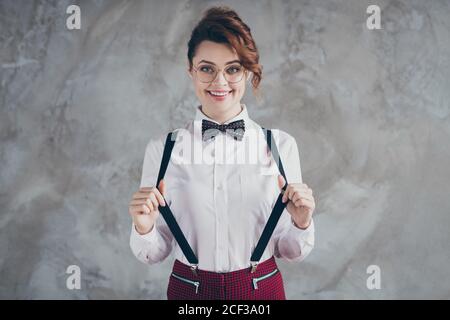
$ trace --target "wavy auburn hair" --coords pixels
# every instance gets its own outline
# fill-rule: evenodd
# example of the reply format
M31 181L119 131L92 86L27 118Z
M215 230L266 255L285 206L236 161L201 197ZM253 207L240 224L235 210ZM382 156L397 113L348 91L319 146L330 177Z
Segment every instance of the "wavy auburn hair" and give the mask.
M222 43L227 45L235 50L244 68L252 72L252 77L251 81L253 88L253 92L257 97L259 94L259 87L262 77L262 66L259 62L259 53L249 27L245 24L234 10L226 6L217 6L209 8L205 11L202 18L197 24L191 33L191 37L188 43L188 57L190 70L192 69L193 63L193 59L196 49L202 41L207 40L218 43Z

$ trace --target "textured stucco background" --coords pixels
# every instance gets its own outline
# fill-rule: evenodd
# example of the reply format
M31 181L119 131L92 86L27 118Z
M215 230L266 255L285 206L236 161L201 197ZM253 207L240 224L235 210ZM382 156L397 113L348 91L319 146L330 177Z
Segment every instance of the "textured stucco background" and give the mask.
M304 181L315 191L316 248L301 264L278 263L283 270L288 299L365 299L450 298L450 102L450 1L445 0L242 1L220 1L233 7L250 26L260 51L264 72L262 101L258 103L248 87L244 100L252 117L262 125L287 131L296 138L299 146ZM197 101L185 71L186 47L190 32L204 9L220 2L201 1L2 1L0 5L0 298L24 299L49 298L76 299L164 299L172 258L149 268L134 257L129 247L130 219L127 206L133 192L138 189L145 147L150 137L181 126L193 116ZM70 31L65 28L66 9L69 4L80 4L82 17L81 30ZM66 267L77 264L82 271L81 290L67 290L66 285ZM381 6L381 30L368 30L366 9L371 3ZM381 290L367 290L368 265L378 265L381 270Z

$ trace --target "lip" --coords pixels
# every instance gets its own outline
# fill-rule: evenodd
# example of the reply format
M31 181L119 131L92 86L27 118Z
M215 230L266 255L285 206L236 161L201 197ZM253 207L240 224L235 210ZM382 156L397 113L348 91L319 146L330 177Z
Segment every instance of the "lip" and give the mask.
M224 100L233 93L234 90L204 90L207 92L208 96L212 98L215 101L222 101ZM218 92L223 93L228 92L226 93L229 93L224 96L215 96L210 93L210 91Z

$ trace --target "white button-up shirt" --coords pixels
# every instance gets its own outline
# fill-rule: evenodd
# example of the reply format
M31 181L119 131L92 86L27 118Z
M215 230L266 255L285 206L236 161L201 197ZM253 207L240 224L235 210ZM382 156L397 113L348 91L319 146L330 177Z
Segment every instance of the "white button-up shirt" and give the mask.
M187 123L185 128L177 129L178 135L164 179L166 190L164 196L188 242L199 260L199 269L217 272L229 272L250 267L250 258L280 192L278 181L279 170L267 147L267 143L261 126L249 118L246 105L241 103L242 111L236 116L225 124L242 119L245 121L245 132L242 141L234 140L230 134L220 133L212 139L202 141L201 126L202 118L218 123L206 116L198 105L194 120ZM291 216L285 209L261 258L261 262L273 256L290 261L300 262L309 254L314 245L314 220L306 230L298 229L292 222ZM174 250L174 257L185 264L189 264L163 218L160 214L154 228L148 234L140 235L132 223L130 245L133 253L140 261L150 264L161 262ZM302 183L301 169L297 143L293 137L284 131L274 129L272 134L277 145L288 183ZM161 162L166 134L150 140L146 148L140 187L155 186Z

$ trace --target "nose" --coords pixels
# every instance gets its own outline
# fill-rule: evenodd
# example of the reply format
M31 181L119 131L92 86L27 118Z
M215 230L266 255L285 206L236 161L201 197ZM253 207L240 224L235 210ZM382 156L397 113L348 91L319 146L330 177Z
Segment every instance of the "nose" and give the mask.
M215 84L222 84L226 85L228 83L224 76L223 71L219 71L219 73L218 71L215 79L214 79L212 83Z

